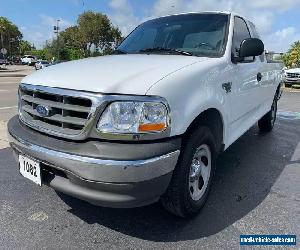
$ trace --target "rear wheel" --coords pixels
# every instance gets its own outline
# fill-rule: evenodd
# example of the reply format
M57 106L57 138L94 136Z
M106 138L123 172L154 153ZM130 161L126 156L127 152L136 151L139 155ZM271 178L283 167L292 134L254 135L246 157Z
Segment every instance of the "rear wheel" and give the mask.
M277 105L278 95L276 92L276 94L273 101L271 108L271 110L258 121L258 124L260 131L264 132L268 132L272 130L274 126L276 120L277 114Z
M189 137L181 153L181 155L173 174L171 182L166 192L161 199L163 206L170 212L181 217L188 217L197 214L204 205L208 195L216 165L216 160L217 154L215 140L211 132L208 128L203 126L192 133Z

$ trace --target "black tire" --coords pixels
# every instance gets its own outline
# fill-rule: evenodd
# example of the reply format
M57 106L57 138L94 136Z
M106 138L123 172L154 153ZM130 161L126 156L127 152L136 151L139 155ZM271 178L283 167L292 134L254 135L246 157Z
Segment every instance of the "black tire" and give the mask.
M285 82L285 87L289 88L292 87L292 84L286 83Z
M271 110L261 118L258 122L258 126L261 132L270 132L273 128L276 120L277 114L277 108L278 94L277 91L273 101L271 108Z
M217 150L215 139L210 130L210 129L204 126L201 126L190 135L186 141L186 143L183 147L177 164L174 170L172 178L169 186L166 192L161 199L162 204L166 210L177 216L184 217L190 217L200 212L207 199L216 167ZM190 191L190 171L191 165L194 155L196 151L201 145L206 145L210 148L211 162L211 169L209 178L207 186L201 198L197 201L193 200Z

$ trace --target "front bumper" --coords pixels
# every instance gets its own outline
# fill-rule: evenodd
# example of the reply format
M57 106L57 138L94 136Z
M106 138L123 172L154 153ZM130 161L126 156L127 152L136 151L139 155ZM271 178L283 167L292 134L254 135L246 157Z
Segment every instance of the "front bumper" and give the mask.
M285 83L296 84L300 84L300 77L299 79L297 78L289 78L285 77L284 81Z
M16 155L23 154L40 161L42 170L42 182L52 187L57 190L82 199L94 204L111 207L133 207L140 206L157 201L167 188L171 177L179 156L181 140L177 139L161 142L128 144L124 143L93 141L73 142L44 135L25 126L19 121L18 117L13 117L8 124L8 133L10 144Z

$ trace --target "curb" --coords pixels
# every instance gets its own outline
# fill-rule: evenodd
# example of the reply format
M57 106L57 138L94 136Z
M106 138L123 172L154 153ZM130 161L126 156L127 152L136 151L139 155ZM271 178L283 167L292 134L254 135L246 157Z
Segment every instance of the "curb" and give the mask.
M25 69L14 69L0 68L0 73L12 73L22 71Z
M0 74L0 78L3 77L24 77L28 75L29 74L25 74L24 73L20 74Z

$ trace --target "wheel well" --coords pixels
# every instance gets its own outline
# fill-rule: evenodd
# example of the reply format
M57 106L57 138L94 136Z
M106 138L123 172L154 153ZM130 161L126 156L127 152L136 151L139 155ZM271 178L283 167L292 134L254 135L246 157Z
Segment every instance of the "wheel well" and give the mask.
M279 84L276 90L277 93L279 93L281 86L281 84Z
M282 92L281 91L281 84L279 84L276 90L277 99L279 100L281 97Z
M196 129L201 125L207 126L212 132L216 139L217 147L218 151L222 151L223 139L223 121L222 117L220 113L217 109L213 108L204 111L195 118L186 131L184 135L184 139L188 139L186 138Z

